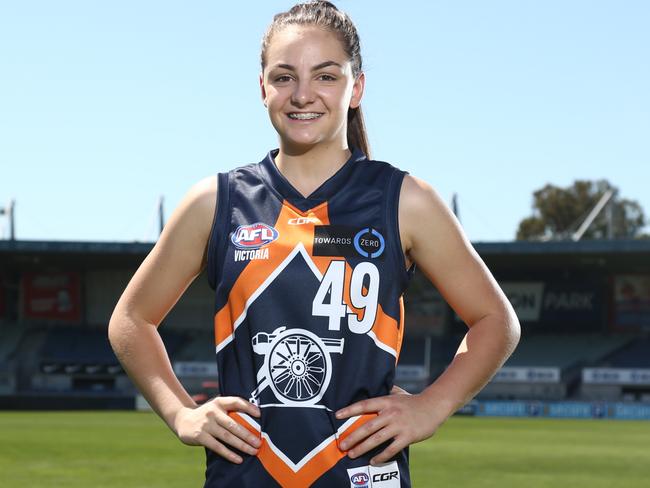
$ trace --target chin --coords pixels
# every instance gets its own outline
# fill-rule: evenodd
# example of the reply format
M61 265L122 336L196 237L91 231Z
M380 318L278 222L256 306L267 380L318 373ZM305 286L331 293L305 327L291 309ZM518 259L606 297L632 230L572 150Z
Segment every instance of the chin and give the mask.
M280 138L285 148L299 148L308 149L320 143L325 142L325 139L321 136L308 135L304 134L305 135L286 135Z
M299 154L307 152L319 144L319 141L299 141L291 139L281 138L281 144L284 152L288 153Z

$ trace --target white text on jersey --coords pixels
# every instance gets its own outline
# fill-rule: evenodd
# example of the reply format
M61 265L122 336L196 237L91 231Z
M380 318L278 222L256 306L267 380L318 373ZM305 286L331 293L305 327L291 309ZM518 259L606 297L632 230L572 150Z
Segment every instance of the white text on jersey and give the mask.
M288 220L288 224L291 225L301 225L310 223L319 224L320 222L321 221L317 218L313 217L300 217L296 218L292 218Z
M234 262L260 259L269 259L269 248L262 248L260 249L243 250L237 249L234 250Z

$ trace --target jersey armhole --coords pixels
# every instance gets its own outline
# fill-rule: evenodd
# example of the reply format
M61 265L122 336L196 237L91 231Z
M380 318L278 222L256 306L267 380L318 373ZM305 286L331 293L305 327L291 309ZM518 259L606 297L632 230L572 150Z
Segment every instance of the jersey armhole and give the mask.
M224 243L226 242L228 230L228 223L226 217L228 213L229 203L230 198L229 194L228 173L218 173L217 178L217 197L215 203L216 207L208 244L207 269L207 275L209 284L212 289L216 290L220 275Z
M399 202L402 184L404 177L409 173L402 170L395 170L391 176L388 184L386 201L387 219L387 231L393 234L392 239L397 245L393 247L396 260L399 266L399 274L402 290L406 289L414 273L416 266L415 262L406 270L406 260L403 252L399 226Z

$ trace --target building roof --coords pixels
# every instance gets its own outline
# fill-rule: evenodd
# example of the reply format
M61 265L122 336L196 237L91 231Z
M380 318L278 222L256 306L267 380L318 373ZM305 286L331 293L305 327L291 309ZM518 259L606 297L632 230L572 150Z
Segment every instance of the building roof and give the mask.
M583 271L638 272L650 273L650 239L626 240L611 240L557 241L540 242L534 241L486 242L476 242L472 245L492 270L517 270L526 271L537 270L545 272L570 269ZM151 242L108 242L72 241L0 240L0 261L6 265L10 263L38 266L45 264L100 267L111 266L137 266L151 250L155 243Z

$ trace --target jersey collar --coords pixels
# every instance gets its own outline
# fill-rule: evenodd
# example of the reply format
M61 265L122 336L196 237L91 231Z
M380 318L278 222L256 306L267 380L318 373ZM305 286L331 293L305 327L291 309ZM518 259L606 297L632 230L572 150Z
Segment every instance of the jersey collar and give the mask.
M279 151L278 149L271 150L264 159L260 162L259 167L263 178L271 188L281 199L285 199L297 207L302 210L307 210L320 203L327 200L339 191L346 182L356 162L361 161L366 159L366 155L359 148L351 148L351 156L340 169L329 178L322 183L316 190L306 197L301 194L285 177L276 166L275 159Z

